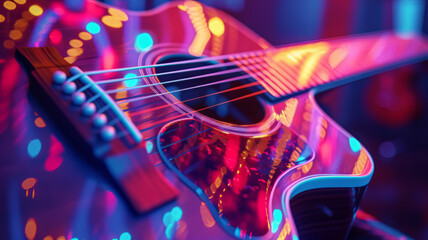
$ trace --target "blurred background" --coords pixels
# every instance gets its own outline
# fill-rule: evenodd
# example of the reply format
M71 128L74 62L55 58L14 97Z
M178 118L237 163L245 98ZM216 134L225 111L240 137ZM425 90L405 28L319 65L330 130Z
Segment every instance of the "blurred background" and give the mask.
M360 208L384 223L416 239L428 239L428 66L428 62L423 62L379 75L319 94L317 99L322 108L344 128L362 142L372 155L375 163L375 172ZM422 32L428 33L428 3L424 0L253 0L200 0L205 4L223 10L244 24L273 45L278 45L385 30L393 30L402 33ZM140 11L154 8L171 0L98 0L122 8ZM82 1L76 0L66 1L70 8Z

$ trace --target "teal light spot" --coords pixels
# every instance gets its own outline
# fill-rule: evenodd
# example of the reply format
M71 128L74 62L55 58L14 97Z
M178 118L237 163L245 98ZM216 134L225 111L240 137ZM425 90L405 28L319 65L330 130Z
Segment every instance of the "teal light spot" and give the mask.
M176 221L174 222L178 222L181 218L183 213L181 208L177 206L175 207L171 210L171 211L173 218Z
M137 85L138 83L138 79L128 79L130 80L125 80L124 83L126 87L133 87ZM124 78L132 78L137 77L137 75L133 73L129 73L125 75Z
M283 215L282 214L281 210L277 209L274 209L273 213L273 217L275 221L276 222L280 223L282 220Z
M358 140L357 141L354 137L350 137L349 139L349 143L352 151L357 152L359 152L361 149L361 145Z
M272 233L276 233L277 232L279 227L279 223L275 221L273 221L272 224L271 231Z
M166 227L168 227L168 226L173 224L174 223L174 219L172 213L168 211L168 212L165 213L163 217L163 222Z
M236 229L235 227L235 232L234 233L235 237L239 238L240 237L241 229L237 227Z
M131 234L129 232L125 232L121 234L119 240L131 240Z
M153 145L152 141L148 140L145 145L147 153L153 152L152 151L153 149Z
M173 224L169 225L168 225L165 231L165 236L166 234L167 239L171 239L174 236L175 232L175 225Z
M196 192L198 195L202 195L203 194L203 190L201 188L197 188L196 191Z
M34 139L30 141L27 147L27 151L30 157L32 158L36 157L39 153L41 149L42 145L40 140L38 139Z
M299 238L295 235L293 235L292 240L299 240Z
M74 237L74 238L69 239L71 240L78 240L78 238Z
M92 34L97 34L99 33L101 29L99 25L100 24L98 24L94 22L89 22L86 26L86 30Z
M135 42L135 46L137 50L142 51L146 51L150 49L153 45L153 40L150 34L146 33L142 33L138 35Z

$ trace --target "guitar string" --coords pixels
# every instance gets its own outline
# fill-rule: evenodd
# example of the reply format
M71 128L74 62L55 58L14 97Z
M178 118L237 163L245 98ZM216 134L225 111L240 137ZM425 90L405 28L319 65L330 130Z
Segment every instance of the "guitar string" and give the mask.
M183 101L171 103L172 104L166 104L159 106L151 108L147 108L142 111L138 111L138 115L141 115L148 112L153 112L157 110L183 103L196 100L198 99L205 98L219 94L227 92L233 91L252 86L255 86L259 84L255 82L247 84L241 86L233 87L235 88L227 89L222 91L209 94L203 96L199 96L191 99L187 99ZM155 118L146 119L137 123L134 123L137 125L154 120L156 118L163 117L170 114L172 112L169 112L165 114L160 116L156 116ZM145 107L143 106L138 106L138 108Z
M192 86L192 87L185 88L162 93L155 93L151 95L139 97L130 97L126 100L124 100L117 104L122 104L124 103L147 99L150 98L171 93L175 93L183 91L205 87L220 84L230 82L241 80L251 77L251 75L247 74L231 78L221 80L205 84ZM142 85L139 88L143 88L153 86L162 85L164 84L171 83L171 81L168 81L163 83L159 82L154 84ZM90 103L101 97L101 96L100 92L87 100L86 103ZM114 90L110 90L104 91L108 94L111 94L121 92L119 88ZM200 75L201 76L190 77L193 79L197 79L203 77L208 77L206 76L208 75ZM221 71L214 75L209 74L208 76L223 75L225 74ZM183 80L188 80L188 78L183 78L185 79L181 79L171 80L175 82ZM113 99L117 102L121 99ZM226 74L229 74L232 72L226 72ZM139 89L138 88L134 88L131 90L137 89Z
M196 68L180 70L181 71L175 71L158 74L153 74L146 76L140 76L140 78L178 73L201 70L227 66L237 66L236 69L232 69L221 71L216 74L205 74L211 76L228 73L233 73L239 71L243 71L240 67L235 64L235 62L231 62L229 63L215 64L213 65ZM100 71L86 72L79 75L89 75L100 74L108 72L131 70L152 67L156 67L169 66L189 63L202 62L206 62L215 58L212 57L210 58L205 58L193 60L183 61L174 62L169 64L161 64L149 66L148 65L135 68L135 67L130 68L112 69L104 71ZM168 121L172 119L198 112L203 110L245 98L258 95L267 92L266 89L258 92L244 96L233 99L207 107L169 118L166 120ZM190 88L178 90L174 92L184 91L201 87L209 86L215 84L220 84L226 82L241 80L244 76L246 78L251 76L250 74L246 74L238 78L220 81L216 83L212 83L199 86L195 86ZM96 83L99 84L103 84L129 80L129 78L119 79L104 80ZM123 103L136 101L146 99L153 96L146 96L135 99L130 99L122 101L118 104ZM201 78L202 76L187 78L187 80ZM224 58L228 56L220 56L216 58L218 59ZM254 60L250 63L254 65L248 67L255 67ZM162 83L154 83L157 85L162 84L166 84L166 82ZM176 79L175 81L183 81L183 79ZM66 81L73 81L71 78ZM77 79L78 74L74 76ZM143 87L148 87L148 85L144 85ZM145 131L147 129L143 129L141 132ZM260 59L257 59L257 61L260 62ZM156 96L160 96L157 93Z
M167 95L171 93L175 93L187 91L210 86L226 83L242 80L248 78L248 76L243 75L245 76L240 76L223 80L213 82L205 84L199 85L194 86L177 90L169 91L160 93L156 93L148 96L138 97L125 100L121 100L117 101L118 104L122 104L127 103L143 100L159 96Z
M138 76L126 78L118 78L105 80L101 80L96 82L98 85L114 83L118 82L122 82L124 81L138 79L150 77L155 77L173 74L189 72L193 71L197 71L211 69L215 68L232 66L236 66L237 65L233 62L230 62L226 63L221 63L205 66L193 68L184 69L173 71L146 75Z
M171 81L159 82L145 85L143 84L138 86L132 87L124 88L109 90L105 90L106 94L111 94L120 92L127 91L155 86L173 83L185 81L194 80L205 77L209 77L228 74L241 72L246 73L233 79L223 80L202 85L198 85L184 89L174 90L176 91L170 91L170 93L184 91L212 85L219 84L227 82L236 81L251 77L251 73L250 75L237 66L236 68L221 71L202 75L185 78L170 80ZM150 96L146 96L140 97L134 100L128 100L120 103L131 102L141 100L167 94L169 93L163 93L161 94L154 94ZM258 70L264 66L258 64L254 64L251 66L246 66L247 70L251 70L255 68ZM91 102L100 97L100 93L89 98L87 102ZM266 69L262 69L262 71L252 72L253 74L257 75ZM290 94L292 90L287 89ZM196 68L194 71L198 70ZM141 77L146 77L145 75Z
M159 85L163 85L173 83L182 82L196 79L206 77L213 77L215 76L229 74L234 73L243 72L242 69L237 67L237 68L219 71L219 72L212 73L200 75L184 78L171 80L163 82L159 82L150 84L146 84L139 85L132 87L121 88L121 89L108 90L104 91L109 94L114 93L125 91L128 91L143 88L150 87ZM144 78L147 76L140 76L140 78ZM128 78L131 79L137 79L135 78ZM128 79L124 80L127 81Z
M67 79L68 82L74 81L79 78L83 76L97 75L101 74L128 71L143 69L145 68L160 67L172 66L186 64L197 63L211 61L228 60L230 57L238 59L243 58L238 54L250 54L252 55L257 54L259 55L264 54L278 50L279 49L273 48L268 49L238 53L229 54L218 56L200 58L189 60L178 61L169 63L156 64L130 67L116 68L104 70L84 71L82 73L74 75ZM261 56L256 56L259 57Z
M201 111L208 109L225 104L236 101L256 96L263 94L267 92L268 91L264 89L259 91L248 94L235 98L229 100L214 104L210 106L205 107L195 110L180 114L176 116L170 117L166 119L152 123L152 125L147 128L141 129L140 132L143 132L151 129L156 127L157 126L164 124L178 118L188 116ZM137 126L142 124L136 124L136 126Z
M232 88L224 90L209 94L189 99L183 100L179 102L175 102L170 104L166 104L152 108L150 108L137 112L140 114L148 112L157 110L171 106L191 101L216 95L223 93L224 93L237 90L244 88L260 85L259 83L255 82L251 83L250 83L239 86ZM133 110L139 108L145 107L148 105L144 105L142 106L138 106L134 107L131 109L124 109L123 111L125 112Z

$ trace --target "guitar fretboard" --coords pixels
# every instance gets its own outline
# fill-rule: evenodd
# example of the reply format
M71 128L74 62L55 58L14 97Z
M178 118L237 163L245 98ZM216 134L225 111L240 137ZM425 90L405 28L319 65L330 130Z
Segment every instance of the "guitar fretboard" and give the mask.
M274 97L287 97L315 87L328 88L396 67L414 62L428 56L428 40L421 35L400 36L390 32L375 34L322 41L299 45L279 48L275 50L262 53L254 53L242 54L238 57L234 57L230 59L252 76Z

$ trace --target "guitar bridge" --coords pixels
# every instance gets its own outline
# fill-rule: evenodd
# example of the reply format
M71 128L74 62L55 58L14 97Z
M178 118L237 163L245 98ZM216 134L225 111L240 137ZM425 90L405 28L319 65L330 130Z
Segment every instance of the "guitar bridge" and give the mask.
M78 145L79 152L85 153L90 152L97 158L102 160L112 176L128 198L136 211L140 213L148 212L177 198L178 191L153 165L148 158L146 153L142 150L142 138L141 134L116 104L92 79L87 76L77 67L73 67L63 59L56 49L51 47L42 47L40 48L18 48L15 54L17 58L30 75L30 88L37 94L43 104L49 104L49 110L54 111L50 115L54 121L60 123L67 132L67 136L73 138L73 143Z
M73 126L73 129L77 129L86 142L93 147L94 155L99 156L105 153L109 148L114 140L119 140L129 147L134 146L142 141L142 137L140 133L117 105L90 77L86 75L77 67L73 67L62 58L55 48L49 47L43 47L41 48L18 48L16 52L17 59L30 71L33 77L29 84L35 85L34 83L43 89L55 103Z

